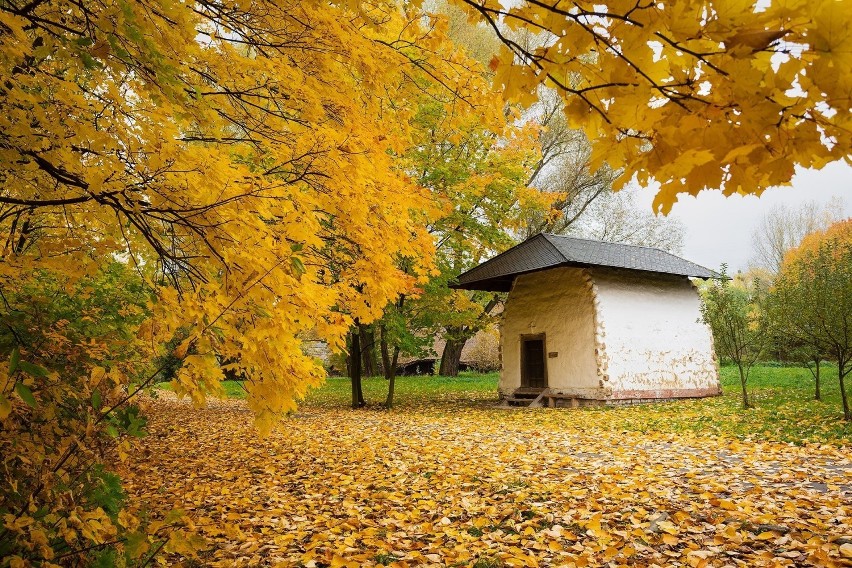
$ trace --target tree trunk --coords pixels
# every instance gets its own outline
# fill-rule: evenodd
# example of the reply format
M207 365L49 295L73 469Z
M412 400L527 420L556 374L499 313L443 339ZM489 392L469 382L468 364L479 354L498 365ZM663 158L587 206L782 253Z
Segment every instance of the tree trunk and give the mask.
M351 332L346 337L347 354L345 358L346 376L352 378L352 368L351 345L352 338L351 337Z
M399 347L395 347L392 359L392 371L389 378L388 387L388 394L385 403L385 407L389 409L393 408L393 399L395 391L396 363L397 364L399 352Z
M395 374L395 368L391 368L391 364L389 351L389 347L386 336L386 327L383 323L380 327L380 352L382 361L383 373L386 380L390 380Z
M738 364L742 391L742 396L743 408L748 410L751 406L748 395L747 390L747 380L748 376L743 367L743 366Z
M467 339L447 339L445 347L442 356L438 375L452 377L458 376L462 351L466 343Z
M374 331L372 326L364 326L359 324L358 329L360 337L361 350L362 368L361 368L363 376L370 377L377 376L375 354L375 340Z
M396 369L400 350L399 346L394 347L392 357L390 354L389 346L386 337L386 329L383 324L380 328L380 346L381 354L384 370L384 375L388 383L388 392L385 403L385 407L390 410L393 406L393 401L395 386Z
M365 404L363 397L361 381L361 347L359 327L356 323L356 328L350 334L351 337L349 357L350 361L349 369L351 382L352 409L362 408Z
M447 335L459 339L448 339L442 354L438 375L447 376L453 377L458 376L461 356L464 347L466 343L482 327L482 325L467 327L453 327L447 328ZM483 308L483 314L488 315L500 302L499 296L495 294Z
M816 357L815 362L815 368L814 372L815 384L815 393L814 397L816 401L821 401L820 376L820 359Z
M844 370L845 365L843 363L839 363L838 368L841 398L843 407L844 417L845 421L852 421L852 411L850 408L847 394L845 388L845 377L849 370L848 368Z

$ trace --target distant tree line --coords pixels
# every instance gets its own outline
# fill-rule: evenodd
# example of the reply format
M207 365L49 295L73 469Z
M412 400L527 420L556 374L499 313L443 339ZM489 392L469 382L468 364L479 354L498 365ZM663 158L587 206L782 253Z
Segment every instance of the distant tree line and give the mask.
M751 407L747 386L750 369L757 361L772 357L803 364L810 369L814 379L814 398L821 400L821 368L823 361L836 363L844 420L852 420L846 381L852 366L852 218L832 224L826 230L818 230L804 236L799 244L785 252L775 274L765 271L762 278L753 273L729 279L723 265L722 278L702 286L704 320L713 331L717 353L721 360L729 360L738 368L742 391L743 407Z

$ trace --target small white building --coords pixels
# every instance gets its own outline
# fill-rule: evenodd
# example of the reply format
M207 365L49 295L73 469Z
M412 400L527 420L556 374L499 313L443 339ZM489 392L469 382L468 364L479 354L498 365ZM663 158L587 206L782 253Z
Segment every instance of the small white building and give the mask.
M719 372L710 329L701 321L700 298L690 278L718 278L716 273L662 250L546 234L539 234L459 276L456 288L510 292L500 323L501 375L499 386L502 397L510 402L546 402L552 405L642 401L720 395Z

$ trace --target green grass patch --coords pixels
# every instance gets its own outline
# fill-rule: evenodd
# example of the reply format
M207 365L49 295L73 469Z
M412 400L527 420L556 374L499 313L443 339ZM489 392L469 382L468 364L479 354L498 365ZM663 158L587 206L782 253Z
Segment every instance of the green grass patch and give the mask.
M566 415L566 421L578 420L604 427L633 431L670 433L687 432L705 433L742 439L789 442L797 444L810 443L852 444L852 424L843 421L836 366L824 366L822 374L822 401L814 400L814 381L809 371L802 367L775 366L755 366L749 380L749 393L755 409L742 410L738 373L735 367L725 366L721 368L722 396L716 397L622 407L593 407L578 411L561 410L580 414ZM492 408L497 400L498 374L461 373L459 377L424 376L398 377L396 381L395 411L448 413L475 409L506 413ZM302 404L302 408L347 408L351 402L350 382L348 378L332 377L321 387L312 391ZM383 377L364 378L362 387L368 408L380 409L386 397L388 384ZM223 387L230 398L244 398L246 393L242 382L224 380Z
M458 377L430 376L419 376L397 377L395 381L394 406L400 408L410 408L425 405L439 405L443 403L480 405L484 402L497 401L498 373L481 374L463 371ZM311 391L304 404L320 406L343 406L351 404L351 390L349 377L331 377L321 388ZM369 407L383 404L387 395L388 383L383 377L371 377L362 380L362 392Z
M230 398L242 399L246 397L246 391L243 381L230 381L226 380L221 382L223 388L227 397ZM156 384L155 388L162 390L169 391L173 390L169 382L164 382Z
M497 390L499 373L484 373L462 372L458 377L430 376L417 376L397 377L395 383L394 406L402 408L411 408L426 404L437 404L451 402L456 404L480 406L485 402L495 402L497 398ZM320 388L312 390L302 404L309 406L329 406L338 407L351 405L350 379L346 377L329 377ZM362 392L369 407L383 405L387 396L388 382L382 377L370 377L362 379ZM246 398L246 391L243 381L226 381L221 383L228 398ZM169 383L160 383L156 387L163 390L172 390Z
M809 371L802 367L759 366L752 369L748 384L749 395L754 408L746 410L742 408L741 391L737 367L727 366L721 368L722 396L709 398L645 405L627 408L611 408L603 411L615 413L613 418L627 430L677 432L687 431L732 436L742 439L780 441L801 444L809 442L849 445L852 441L852 424L843 420L836 366L825 366L822 371L822 401L814 400L814 381Z

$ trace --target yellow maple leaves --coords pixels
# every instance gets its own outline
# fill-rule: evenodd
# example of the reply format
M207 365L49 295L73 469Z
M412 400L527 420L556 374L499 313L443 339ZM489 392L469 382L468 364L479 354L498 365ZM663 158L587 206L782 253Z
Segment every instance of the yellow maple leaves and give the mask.
M166 507L183 506L208 541L204 559L211 565L289 564L354 566L535 566L666 565L711 566L731 557L756 566L840 562L850 521L849 506L843 499L844 468L849 460L841 447L744 442L707 434L638 433L624 430L623 420L643 408L582 411L547 410L511 413L491 408L469 390L454 400L438 391L424 397L430 404L404 405L393 412L356 412L310 402L266 439L244 438L239 435L252 416L240 401L218 401L201 413L166 394L151 406L155 436L146 439L150 457L129 473L133 499ZM652 411L671 417L685 406L662 405ZM198 448L180 448L173 442L189 436L198 440ZM827 483L824 491L808 485L816 477ZM172 487L171 500L163 498L163 486ZM163 477L181 481L167 485Z
M0 153L3 185L0 195L0 289L4 297L3 360L17 347L40 376L5 376L0 397L1 430L4 471L13 472L5 485L14 515L45 503L72 502L51 492L70 478L85 486L68 489L86 502L78 514L57 505L54 518L37 520L50 536L66 538L67 554L96 555L116 520L89 519L100 483L110 488L109 501L120 510L120 482L94 466L106 453L123 461L134 452L130 439L144 434L144 419L130 402L155 381L173 377L173 388L200 406L207 396L220 394L223 371L248 378L246 388L258 429L265 433L325 376L322 367L301 348L305 337L321 338L337 349L353 320L374 321L390 299L415 287L432 269L432 240L424 222L438 214L429 194L411 182L395 158L412 145L410 121L418 100L425 96L450 107L461 100L492 109L482 82L468 80L468 60L446 41L440 30L420 30L421 14L400 11L394 3L242 2L221 4L157 1L81 3L52 0L45 2L0 5ZM135 525L116 532L133 559L163 548L182 553L197 544L188 532L165 541ZM14 533L2 546L40 558L31 535ZM114 279L102 269L114 266L122 274Z
M261 432L267 432L324 373L302 349L303 338L320 337L339 349L352 320L373 321L399 292L413 292L434 269L427 223L447 208L410 180L397 158L414 145L411 122L423 97L445 106L449 120L464 125L470 104L489 122L507 121L466 57L446 40L442 20L422 16L417 3L266 1L191 4L156 0L87 2L51 1L0 5L0 162L2 166L0 291L29 310L3 308L13 333L3 341L4 356L19 344L37 376L10 376L0 395L0 416L7 439L22 431L5 469L36 477L38 463L49 463L57 477L69 477L70 455L93 459L106 445L123 458L132 450L127 439L110 446L102 439L141 434L142 420L122 405L161 375L146 365L166 345L183 365L172 386L200 406L207 394L219 394L223 371L247 376L248 405ZM478 18L504 12L510 29L533 23L554 35L527 56L506 51L492 61L498 84L524 103L542 82L572 92L567 107L576 124L618 149L594 153L594 164L613 158L646 181L652 174L663 182L658 208L666 209L679 192L724 184L727 192L749 192L789 180L794 165L818 166L849 153L849 14L839 3L787 2L756 11L749 3L608 3L609 16L590 3L564 13L539 3L507 9L499 2L468 3ZM94 509L76 515L59 536L71 541L103 542L116 525ZM96 290L75 288L117 261L126 276L99 298ZM481 171L465 189L472 201L500 188L500 175ZM144 555L152 542L147 535L127 537L132 557ZM138 285L137 297L105 313L109 298ZM19 313L42 314L56 308L55 320L17 325ZM528 156L530 135L506 145L513 158ZM179 534L166 545L177 554L193 547L192 536ZM27 520L24 496L9 529ZM541 200L534 191L519 192L522 206ZM43 533L35 531L20 542L42 546ZM36 329L39 349L21 340ZM87 307L68 311L55 297ZM525 562L512 549L503 560ZM34 500L62 501L41 493ZM39 494L43 484L24 485Z
M597 155L611 154L610 165L625 168L620 185L635 175L641 184L654 179L662 185L653 207L667 213L679 193L695 194L704 188L721 189L726 193L758 194L768 186L788 184L796 166L820 168L830 161L850 158L852 111L847 101L852 79L844 70L851 66L852 12L839 1L758 3L718 0L701 2L667 1L638 6L633 2L576 3L571 10L558 5L521 2L506 8L490 2L464 1L472 18L503 22L511 28L530 28L538 34L538 43L528 46L504 34L504 52L492 61L499 87L516 100L530 100L537 86L543 83L561 90L570 122L603 147Z
M0 38L0 64L7 78L0 116L0 161L10 166L0 201L4 226L10 233L1 276L10 281L21 271L43 268L74 277L113 253L140 268L159 298L150 306L156 324L143 326L147 341L154 345L169 341L179 328L188 328L196 350L179 379L179 390L200 402L205 392L215 392L219 364L254 377L249 390L263 423L292 409L292 400L321 379L322 371L300 349L301 337L313 333L338 349L351 322L376 320L389 300L411 289L431 271L432 240L423 222L438 214L427 192L412 183L394 159L412 143L410 120L420 97L482 107L490 120L498 120L499 106L488 100L484 81L471 79L470 62L447 41L440 26L419 32L417 12L407 15L386 2L323 4L294 2L235 4L227 19L216 7L165 3L153 10L146 2L81 5L59 1L0 11L6 30ZM410 259L406 272L398 268L400 258ZM183 360L188 342L174 353ZM452 111L451 120L464 120L464 114ZM54 16L66 9L62 23Z

